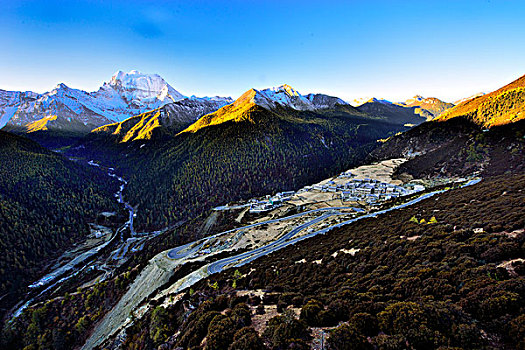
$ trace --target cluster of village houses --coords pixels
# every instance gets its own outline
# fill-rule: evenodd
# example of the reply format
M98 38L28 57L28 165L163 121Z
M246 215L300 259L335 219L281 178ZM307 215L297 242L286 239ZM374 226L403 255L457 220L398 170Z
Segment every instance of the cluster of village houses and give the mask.
M252 199L249 201L250 205L250 212L255 213L268 211L276 208L280 206L285 202L291 199L291 197L297 193L293 191L282 192L278 193L273 196L267 196L262 200L256 199Z
M368 178L362 179L357 179L351 172L347 171L338 176L341 178L345 178L349 180L343 184L333 181L329 181L323 184L318 184L311 186L307 186L299 190L297 193L292 191L278 193L273 196L266 196L264 200L254 199L250 200L250 212L254 213L268 211L278 207L283 203L289 200L296 194L311 191L330 192L334 193L333 199L340 199L344 202L357 202L373 206L385 201L402 196L425 190L424 186L416 184L409 184L403 187Z

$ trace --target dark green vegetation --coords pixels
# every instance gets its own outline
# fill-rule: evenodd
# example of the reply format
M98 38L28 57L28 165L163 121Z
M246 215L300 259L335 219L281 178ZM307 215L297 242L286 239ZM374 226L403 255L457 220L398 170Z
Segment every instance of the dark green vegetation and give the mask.
M386 118L392 122L400 124L408 124L417 125L422 123L426 120L426 116L420 115L420 108L416 107L410 107L376 101L373 100L360 105L357 109L362 112L375 117Z
M118 167L130 181L125 193L130 202L139 205L137 223L139 229L166 227L180 220L195 217L215 206L241 199L299 187L322 179L359 163L375 145L376 140L405 129L403 126L367 116L351 108L344 107L318 112L301 112L283 108L273 111L254 105L244 112L238 121L227 121L200 129L194 133L186 132L168 139L146 141L140 140L117 145L98 135L90 135L86 148L70 150L94 157L104 156L101 147L110 147L118 152L120 158L107 154L105 162ZM148 141L144 148L139 147Z
M112 194L118 186L102 172L71 161L38 145L34 142L15 135L0 131L0 291L3 311L20 297L16 295L41 274L51 258L56 258L66 249L89 233L88 222L95 219L100 211L113 211L118 209Z
M416 152L423 153L403 164L397 171L398 175L407 174L416 178L439 176L468 175L478 171L484 176L515 173L523 173L525 169L525 122L521 121L511 124L493 127L489 130L483 129L479 126L464 118L454 118L443 122L428 122L390 139L372 152L371 159L376 160L407 156Z
M78 143L80 140L88 135L88 132L81 132L58 130L41 130L29 133L27 133L18 129L11 129L6 127L3 130L11 132L34 141L46 148L53 150L58 150Z
M1 349L52 349L61 350L72 349L83 344L93 324L101 319L109 309L115 305L138 273L137 268L123 273L111 280L100 283L92 288L69 293L29 309L3 330L0 340Z
M525 175L507 175L489 178L474 186L441 194L408 208L358 222L273 253L235 271L228 270L200 282L180 301L164 310L161 306L134 325L129 331L124 349L152 349L166 342L170 347L198 348L203 344L210 349L235 349L233 344L244 334L254 345L263 341L268 349L304 349L310 338L308 327L328 327L328 348L333 349L396 349L479 348L524 349L525 293L525 265L516 259L525 257ZM270 320L260 335L250 329L261 304L275 305L282 314ZM265 290L264 298L236 295L238 290ZM413 218L427 220L435 216L437 224L417 224ZM299 320L285 310L291 307L300 308ZM354 256L340 250L360 249ZM188 305L197 306L187 317Z

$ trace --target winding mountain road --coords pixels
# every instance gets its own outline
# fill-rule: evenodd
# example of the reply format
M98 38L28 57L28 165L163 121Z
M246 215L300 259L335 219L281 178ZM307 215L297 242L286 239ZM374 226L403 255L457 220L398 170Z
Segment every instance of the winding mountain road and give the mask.
M123 331L132 322L129 316L153 291L168 282L176 267L185 264L187 258L192 259L192 255L201 250L210 238L264 224L286 220L317 212L327 212L315 218L294 228L275 241L258 248L210 263L190 273L159 293L155 298L164 297L171 294L178 293L210 275L224 270L228 268L242 266L256 259L298 242L360 220L380 215L395 210L407 207L448 190L441 190L428 193L402 204L393 207L354 218L299 237L295 237L299 233L307 228L332 216L343 215L337 210L353 208L349 207L329 208L316 209L282 218L271 220L234 229L213 235L207 238L189 243L159 254L153 258L143 271L139 275L118 303L104 318L97 326L82 348L82 349L89 350L101 345L111 336L119 331ZM477 179L466 182L462 187L473 185L481 180Z
M230 257L216 261L208 265L207 270L209 274L221 272L227 266L238 267L246 264L258 258L269 254L273 252L303 240L320 234L324 234L329 231L352 223L364 219L374 217L395 210L401 209L415 204L421 201L431 197L437 194L445 192L447 190L440 190L425 194L408 202L386 209L360 216L337 224L293 239L299 232L314 224L334 215L341 215L341 213L336 213L326 214L301 225L295 228L288 233L284 235L279 239L271 243L256 249ZM481 181L481 179L475 179L469 181L460 187L465 187L473 185ZM335 210L341 208L329 208ZM319 209L313 211L319 211Z
M216 234L197 241L191 242L185 245L171 249L167 254L168 259L176 259L185 258L198 251L199 250L195 248L189 249L192 245L202 242L203 244L211 239L227 234L240 231L259 226L297 218L305 215L312 214L320 212L329 211L347 210L351 209L357 212L361 211L361 209L353 207L332 207L328 208L323 208L311 210L296 214L276 219L269 220L233 229Z

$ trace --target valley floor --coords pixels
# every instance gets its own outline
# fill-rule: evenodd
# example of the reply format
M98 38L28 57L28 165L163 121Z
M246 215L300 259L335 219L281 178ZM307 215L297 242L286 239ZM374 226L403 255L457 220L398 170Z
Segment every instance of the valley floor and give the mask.
M117 304L97 326L82 349L91 349L104 343L107 339L120 333L117 339L125 339L125 329L150 310L160 301L168 305L177 302L180 298L180 292L206 277L229 268L242 266L256 259L320 233L324 234L331 230L356 221L412 205L443 190L422 194L412 191L407 193L407 199L399 198L396 203L383 202L380 211L378 205L372 206L357 202L346 204L339 199L333 200L334 194L315 190L312 185L305 191L299 191L280 206L268 212L257 215L249 214L243 218L243 226L225 232L214 234L206 238L175 248L167 250L155 256L137 277L126 293ZM406 159L393 159L374 164L351 169L338 176L323 181L315 185L324 186L328 184L338 186L347 183L349 174L354 178L360 180L368 179L398 186L404 185L399 181L392 178L393 171ZM219 210L231 210L246 213L246 206L242 203L234 203ZM179 274L180 268L186 265L193 266L183 275ZM358 250L343 250L339 254L355 254ZM226 258L215 258L219 255L231 255ZM451 184L459 179L447 179ZM172 279L177 274L177 279L174 284ZM432 184L442 184L443 180ZM467 183L475 184L478 180ZM429 186L428 180L425 184Z

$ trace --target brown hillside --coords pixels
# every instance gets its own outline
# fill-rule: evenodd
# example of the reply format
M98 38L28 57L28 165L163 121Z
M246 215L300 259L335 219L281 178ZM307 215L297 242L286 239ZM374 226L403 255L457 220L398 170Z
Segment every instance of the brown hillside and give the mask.
M460 104L438 116L435 120L442 121L458 117L464 117L473 121L477 124L487 127L512 123L525 118L525 75L509 84L491 93L471 99Z

